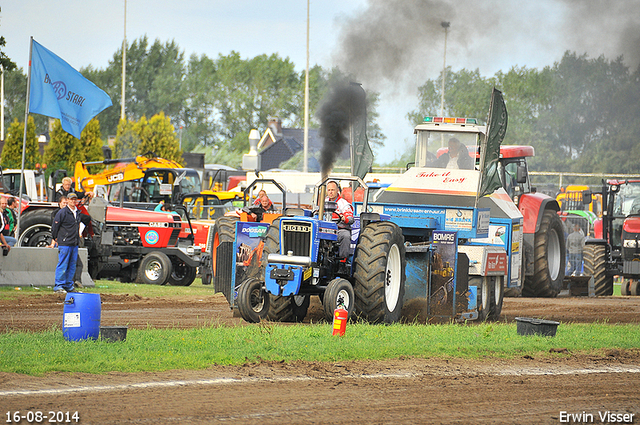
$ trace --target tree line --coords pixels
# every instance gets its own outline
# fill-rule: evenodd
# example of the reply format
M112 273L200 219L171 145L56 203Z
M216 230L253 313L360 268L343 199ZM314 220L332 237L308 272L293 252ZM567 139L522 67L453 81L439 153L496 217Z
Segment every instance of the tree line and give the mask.
M116 51L104 70L89 66L79 71L110 95L114 105L98 115L98 132L72 149L64 142L56 143L61 152L50 154L50 158L69 158L69 153L88 156L102 154L84 143L104 144L107 136L116 135L116 155L161 151L171 159L186 151L217 147L209 161L238 166L244 153L249 150L248 135L252 127L264 132L269 117L279 117L285 127L303 127L305 73L296 71L291 61L276 54L242 58L237 51L214 58L194 54L186 60L183 52L175 42L149 41L145 35L127 46L126 110L128 121L120 122L122 50ZM622 57L611 60L567 52L559 61L540 70L516 66L489 77L482 76L478 70L447 68L445 86L445 115L475 117L484 122L488 113L491 90L494 86L503 92L509 115L509 125L504 143L530 145L536 148L536 157L529 163L532 170L555 171L640 173L634 158L640 153L640 145L636 141L636 127L640 125L640 69L632 72L623 62ZM21 68L5 72L5 118L9 128L24 118L26 76ZM442 74L436 79L426 80L418 89L419 101L414 111L408 111L407 118L412 124L421 123L423 116L439 114ZM310 126L317 129L318 123L314 116L333 78L351 78L337 69L325 69L317 65L310 68ZM386 138L377 123L379 93L368 92L368 138L374 149L382 145ZM47 131L48 119L32 114L35 128L33 135ZM413 153L410 148L396 164L401 165L412 160Z
M251 129L265 130L270 116L282 119L283 126L301 128L303 124L305 72L296 72L293 62L276 54L243 59L237 51L212 59L204 55L193 55L187 60L177 44L172 41L163 43L157 39L151 44L145 35L127 46L126 89L126 113L128 121L135 123L160 114L167 118L174 129L181 150L186 152L202 147L215 148L216 155L209 160L235 166L240 166L242 155L249 150L248 136ZM102 136L116 135L116 144L122 139L121 130L136 125L120 123L122 49L115 53L105 69L97 69L91 66L79 70L83 75L109 94L114 105L98 115ZM6 73L6 121L11 122L24 116L26 77L21 68ZM333 78L349 78L337 69L326 70L319 66L310 68L310 112L312 116ZM383 144L384 137L376 122L378 93L368 93L370 140L374 146ZM34 119L38 135L46 130L47 119L36 115ZM135 148L135 138L130 138L123 143ZM317 122L312 120L311 127L317 127ZM138 146L138 153L147 152Z
M492 87L502 90L509 116L508 128L503 144L533 145L537 156L530 161L530 169L537 171L624 173L640 173L640 142L640 67L633 72L623 62L622 56L610 61L603 56L593 58L567 51L561 60L540 70L524 67L513 67L506 72L497 72L493 77L483 77L478 70L457 70L447 69L445 85L445 113L450 116L476 117L486 122ZM442 73L438 79L426 81L419 89L419 106L406 116L416 123L440 108Z

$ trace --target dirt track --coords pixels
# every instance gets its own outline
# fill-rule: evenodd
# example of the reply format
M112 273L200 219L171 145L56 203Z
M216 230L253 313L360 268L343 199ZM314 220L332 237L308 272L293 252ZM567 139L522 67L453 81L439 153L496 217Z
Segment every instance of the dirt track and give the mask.
M150 374L131 374L113 373L102 376L57 373L38 378L0 372L0 410L4 416L7 411L78 411L82 424L127 423L183 423L204 424L213 422L278 424L286 423L561 423L566 414L592 413L594 422L601 423L598 411L633 414L633 423L639 423L640 407L640 348L632 350L611 350L600 355L563 355L534 359L472 361L429 359L399 359L381 362L293 363L266 362L235 367L213 367L204 371L174 371ZM132 295L102 295L102 325L127 325L132 328L161 327L185 328L216 323L234 326L244 326L243 320L233 317L222 296L148 299ZM505 299L503 320L512 321L516 316L538 317L567 322L639 323L640 297L607 298ZM61 325L63 296L43 294L9 301L0 299L0 330L40 330ZM321 320L319 306L313 303L310 315L313 320Z

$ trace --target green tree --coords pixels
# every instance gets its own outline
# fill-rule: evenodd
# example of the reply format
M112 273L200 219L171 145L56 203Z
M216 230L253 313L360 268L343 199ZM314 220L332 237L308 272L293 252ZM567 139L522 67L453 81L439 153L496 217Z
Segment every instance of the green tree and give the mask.
M14 168L20 169L22 166L22 158L24 134L24 124L15 119L8 130L4 146L2 152L2 158L1 163L2 167L7 169ZM35 124L32 116L27 119L27 129L25 145L25 169L33 169L37 163L41 162L38 143L35 132Z
M163 112L152 117L148 122L144 116L134 125L134 131L140 136L140 144L138 148L138 154L149 152L153 152L159 157L179 162L183 162L182 155L179 146L178 138L176 136L175 130L169 119Z
M146 35L127 46L127 53L125 99L125 112L129 119L137 120L143 116L152 116L161 112L174 119L174 124L178 125L178 119L186 101L186 97L183 82L185 75L184 54L174 41L162 43L157 38L151 46ZM114 105L101 113L101 120L104 124L106 134L117 134L120 118L120 111L122 84L122 48L115 53L105 70L96 70L91 67L82 70L83 75L107 92L111 98Z
M141 140L140 136L134 128L135 122L128 120L121 120L118 126L116 140L115 140L113 156L116 158L132 157L138 155L138 150Z
M53 124L50 136L50 141L45 150L44 157L44 161L47 165L48 170L53 171L59 169L65 169L70 175L74 174L75 166L76 162L99 161L103 159L101 134L99 121L95 117L86 125L81 134L81 139L77 139L62 129L60 121L56 119ZM97 165L92 171L99 171L105 167Z

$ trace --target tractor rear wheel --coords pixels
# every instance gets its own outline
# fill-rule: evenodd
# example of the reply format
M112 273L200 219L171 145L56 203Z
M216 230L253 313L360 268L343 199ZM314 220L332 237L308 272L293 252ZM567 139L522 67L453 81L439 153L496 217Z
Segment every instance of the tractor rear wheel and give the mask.
M258 323L267 316L269 305L269 298L268 293L264 290L262 282L254 278L250 278L244 281L243 281L239 288L237 300L238 304L238 309L242 318L249 323Z
M604 245L587 244L583 249L584 269L585 275L594 277L594 287L596 296L609 296L613 294L613 276L608 276L606 268L606 249Z
M51 243L52 237L51 232L52 218L51 214L53 210L49 209L32 209L27 211L22 215L20 224L21 230L20 234L17 238L16 246L29 247L46 247Z
M140 265L138 271L138 282L145 284L162 285L166 284L172 271L172 266L171 261L167 255L159 251L153 251L144 256L140 262Z
M527 277L522 292L522 296L535 297L556 297L562 288L564 273L566 262L563 225L561 220L555 211L551 210L545 210L543 214L541 223L538 231L536 232L534 242L534 275Z
M361 232L356 251L354 276L355 282L354 288L355 294L355 314L372 323L396 323L400 318L405 288L405 254L404 239L401 229L394 223L382 221L368 224Z
M329 282L323 296L323 306L326 320L332 323L334 312L338 305L343 305L350 318L353 310L355 297L354 290L350 282L342 278L336 278Z

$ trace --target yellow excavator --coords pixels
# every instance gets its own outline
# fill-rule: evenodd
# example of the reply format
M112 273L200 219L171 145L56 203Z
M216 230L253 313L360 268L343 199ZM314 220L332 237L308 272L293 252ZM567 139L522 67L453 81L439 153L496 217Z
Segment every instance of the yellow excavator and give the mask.
M147 170L151 168L183 168L180 164L175 161L157 157L151 153L130 158L112 159L107 159L103 161L84 162L78 161L75 166L74 175L77 190L84 191L93 191L96 185L108 185L120 182L136 180L143 178ZM115 167L106 169L100 173L94 174L90 173L88 167L99 164L106 165L119 164Z
M198 219L213 219L223 215L226 210L232 207L235 200L242 204L242 192L203 190L200 177L196 170L182 167L178 162L161 158L150 152L146 154L134 157L91 162L77 162L75 168L76 191L97 191L111 203L139 209L154 209L159 203L172 204L185 204ZM108 165L117 164L116 166L95 174L89 172L88 167L97 164Z

